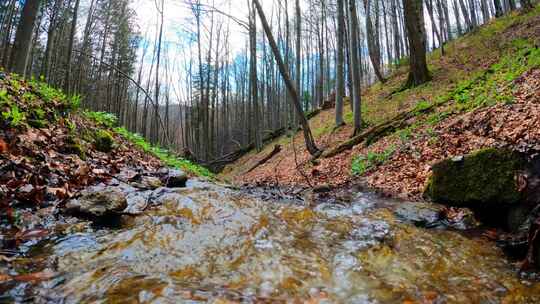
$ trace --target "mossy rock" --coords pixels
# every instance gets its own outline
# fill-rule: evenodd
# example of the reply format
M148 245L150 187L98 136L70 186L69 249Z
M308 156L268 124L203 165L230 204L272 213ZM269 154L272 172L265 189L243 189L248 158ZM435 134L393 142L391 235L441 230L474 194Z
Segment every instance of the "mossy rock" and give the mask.
M97 150L106 153L110 152L113 149L114 141L112 134L109 132L104 130L100 130L96 132L94 140L94 145Z
M85 160L86 158L86 153L81 141L76 138L72 136L68 136L65 141L64 152L67 153L77 155L82 159Z
M523 170L527 162L517 153L502 149L489 148L489 149L480 150L467 156L444 160L432 167L433 173L424 193L427 197L436 202L454 206L486 207L501 204L510 205L520 203L522 195L518 188L516 177L519 171Z

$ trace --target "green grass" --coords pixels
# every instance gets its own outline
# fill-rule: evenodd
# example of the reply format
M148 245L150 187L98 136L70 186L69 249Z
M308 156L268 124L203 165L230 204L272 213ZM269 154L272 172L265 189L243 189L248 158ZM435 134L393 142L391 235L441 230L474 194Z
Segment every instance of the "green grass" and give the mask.
M140 148L147 153L154 155L167 165L171 167L179 168L192 173L198 176L211 178L212 179L216 176L205 167L196 164L190 161L176 156L169 151L165 149L152 145L145 140L141 135L132 133L122 127L118 127L113 130Z

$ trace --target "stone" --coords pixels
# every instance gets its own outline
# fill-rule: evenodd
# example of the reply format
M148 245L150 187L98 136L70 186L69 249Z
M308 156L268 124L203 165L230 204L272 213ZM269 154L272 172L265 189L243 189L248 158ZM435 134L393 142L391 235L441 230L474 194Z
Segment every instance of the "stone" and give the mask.
M142 176L140 181L139 184L141 187L142 188L152 190L154 190L158 188L163 186L163 185L160 179L156 177L148 176Z
M152 193L151 191L146 191L142 192L137 192L129 193L126 198L128 206L122 213L133 215L138 215L143 213L148 206L150 202L150 198Z
M186 173L181 170L175 169L173 170L169 170L168 176L167 178L166 187L173 188L179 188L186 187L186 183L188 179L188 177Z
M95 218L99 218L119 214L128 206L126 197L124 193L117 189L112 187L92 187L81 192L81 194L78 198L70 200L66 205L66 212L72 214L85 216Z
M317 185L313 188L313 192L316 193L326 193L331 191L332 189L332 187L328 184L319 184L321 185Z
M526 161L518 154L509 150L491 148L478 151L460 158L448 159L437 164L432 167L433 173L424 194L435 202L457 207L483 207L497 205L507 205L518 204L522 199L522 194L516 181L519 174L526 167Z
M417 202L404 202L399 204L395 210L396 215L400 218L413 223L417 226L424 227L434 227L439 225L441 220L441 215L443 214L444 208L443 206L429 203Z

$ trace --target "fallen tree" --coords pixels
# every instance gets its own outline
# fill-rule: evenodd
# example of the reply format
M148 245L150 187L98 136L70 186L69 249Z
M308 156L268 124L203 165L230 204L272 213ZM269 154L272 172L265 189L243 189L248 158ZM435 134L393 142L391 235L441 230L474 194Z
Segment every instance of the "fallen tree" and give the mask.
M236 161L249 152L255 148L255 143L252 143L244 147L241 147L238 149L225 155L218 158L201 164L213 171L214 173L221 172L226 165L232 163ZM268 143L285 134L286 130L285 128L281 128L273 131L266 132L269 133L263 139L263 143Z
M281 145L277 145L279 144L275 145L273 150L266 156L260 160L255 164L248 170L244 173L249 173L254 170L260 166L264 164L271 159L276 155L281 152L282 148Z
M344 142L332 149L324 151L320 157L327 158L333 157L358 145L364 142L367 147L381 138L398 130L409 126L413 124L415 120L413 118L418 115L428 113L452 100L458 94L475 86L478 81L485 80L488 74L493 73L493 70L489 69L468 83L455 89L444 98L426 107L413 109L405 112L400 113L394 117L386 121L372 127Z

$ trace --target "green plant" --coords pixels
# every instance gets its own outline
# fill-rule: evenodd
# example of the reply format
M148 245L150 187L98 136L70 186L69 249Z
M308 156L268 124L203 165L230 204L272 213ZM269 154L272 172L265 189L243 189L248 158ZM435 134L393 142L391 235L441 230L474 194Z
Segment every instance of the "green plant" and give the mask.
M408 127L410 128L407 128L399 130L396 132L399 138L403 141L408 141L412 136L412 132L413 134L412 128Z
M54 88L43 82L39 82L37 85L37 90L39 94L45 102L52 102L56 100L57 101L66 102L67 98L65 94L61 91Z
M105 112L84 111L83 114L85 117L97 123L98 124L108 128L112 128L116 125L118 120L116 116L113 114Z
M7 90L3 89L1 90L0 91L0 105L6 103L4 104L9 104L10 102L10 98L9 98Z
M65 120L66 124L67 127L70 132L74 132L76 129L76 124L72 121L69 119L67 119Z
M393 146L380 153L371 152L371 151L366 154L368 155L362 155L354 157L352 163L352 171L353 175L360 176L372 169L383 164L393 155L396 150Z
M141 135L130 132L124 128L120 127L119 128L115 128L115 132L119 134L129 141L136 145L144 151L153 155L160 159L164 163L169 166L179 168L190 172L198 176L202 176L212 178L214 178L214 174L210 172L207 168L196 164L188 160L178 157L169 151L165 149L152 145L145 140Z
M420 100L415 106L414 111L417 115L430 108L431 107L431 103L426 100Z
M15 78L17 77L12 77L12 79L10 81L10 85L14 91L19 92L22 86L21 85L20 81Z
M71 98L69 100L70 104L70 108L71 110L75 110L79 109L81 104L82 98L82 96L78 94L71 96Z
M25 119L25 114L19 110L18 106L16 105L12 105L6 112L2 112L2 118L6 121L8 122L11 127L17 127L24 123Z

